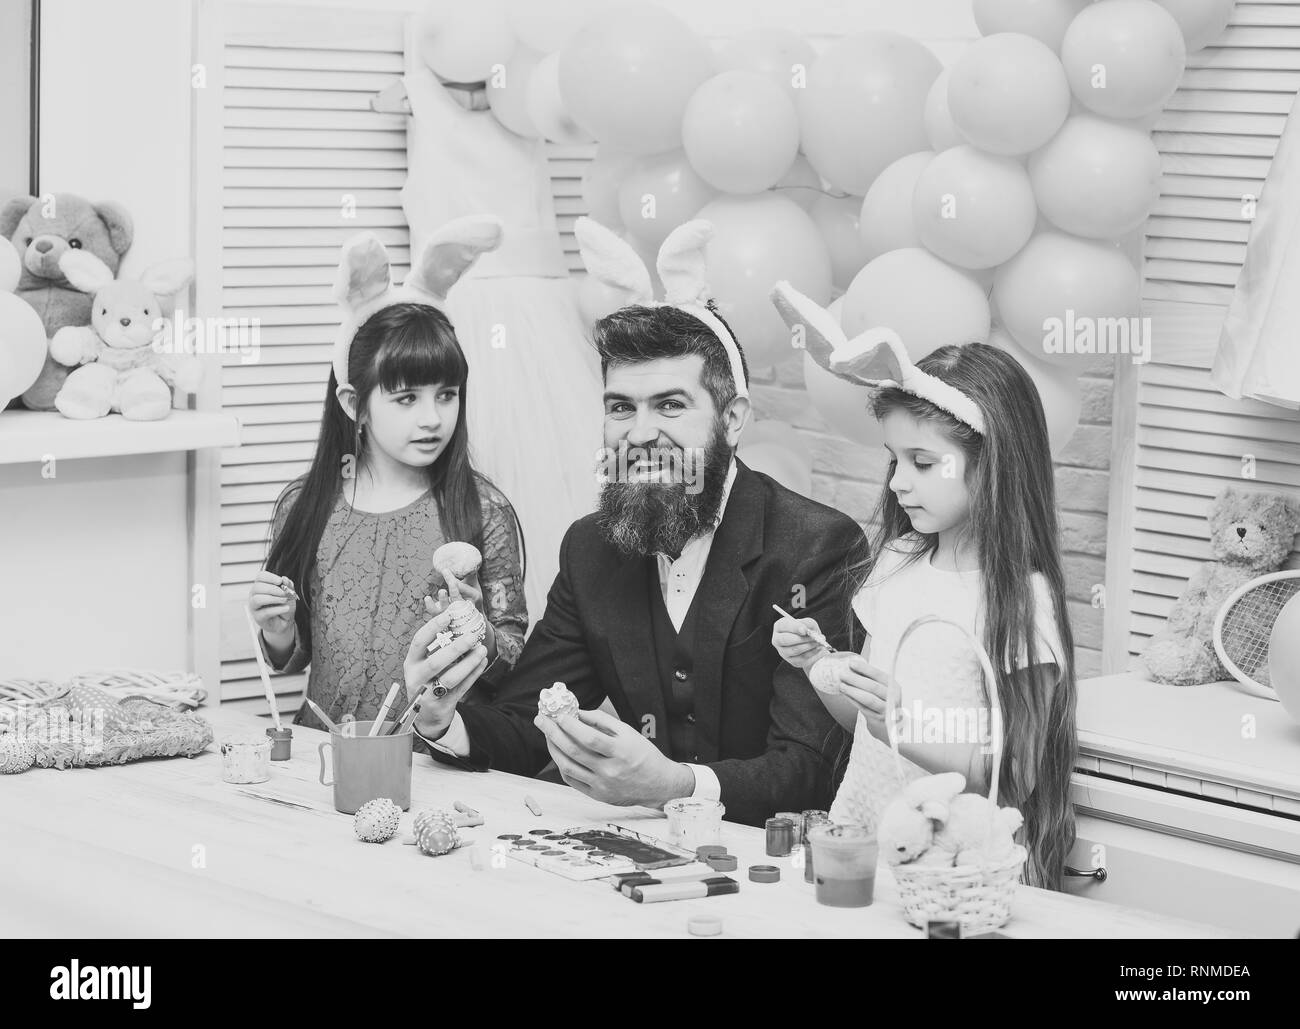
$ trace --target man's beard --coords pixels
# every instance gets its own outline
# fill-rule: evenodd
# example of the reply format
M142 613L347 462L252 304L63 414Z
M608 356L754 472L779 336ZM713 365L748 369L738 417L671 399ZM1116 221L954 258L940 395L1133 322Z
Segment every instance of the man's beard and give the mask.
M699 492L689 492L686 481L658 482L612 481L603 486L599 497L598 524L606 539L626 556L643 556L661 552L677 557L688 540L712 529L721 506L723 492L733 452L727 440L724 422L718 418L704 453L702 471L697 464L695 475L703 474ZM675 469L685 468L683 452L674 448Z

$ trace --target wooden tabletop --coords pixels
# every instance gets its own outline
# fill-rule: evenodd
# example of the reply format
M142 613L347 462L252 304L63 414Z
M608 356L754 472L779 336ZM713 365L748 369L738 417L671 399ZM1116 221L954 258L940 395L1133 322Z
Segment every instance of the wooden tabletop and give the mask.
M103 769L37 770L0 778L0 805L6 828L0 836L0 937L377 937L381 936L687 938L687 918L699 913L720 917L727 937L855 937L924 938L904 920L891 874L882 864L872 907L840 910L816 904L813 887L790 861L766 858L762 830L724 822L722 842L739 858L739 895L641 906L597 882L573 882L513 860L493 862L490 846L496 835L615 821L643 833L666 836L666 818L650 809L609 807L566 787L503 774L463 772L414 756L411 811L404 813L398 838L382 845L364 844L353 835L352 817L333 810L332 790L318 783L317 745L326 734L295 726L292 761L274 763L267 783L239 786L224 784L216 746L194 759L145 761ZM1005 934L1029 938L1228 938L1237 934L1207 925L1021 886ZM450 806L459 799L485 815L486 825L462 832L485 859L476 870L469 846L434 859L400 843L419 809ZM266 728L266 720L219 708L202 710L220 739L228 731ZM781 883L750 883L746 869L757 862L782 865ZM522 801L531 794L545 813L534 817Z

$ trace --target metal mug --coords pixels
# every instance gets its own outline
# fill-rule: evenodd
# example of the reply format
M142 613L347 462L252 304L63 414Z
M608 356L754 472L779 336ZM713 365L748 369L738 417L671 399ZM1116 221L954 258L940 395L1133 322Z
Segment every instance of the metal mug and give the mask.
M374 737L368 734L372 721L357 721L346 724L348 731L331 731L329 740L318 745L320 764L319 780L322 785L333 786L335 809L352 815L367 801L378 798L388 798L405 811L410 808L412 745L413 734L410 730L392 735L384 735L395 723L387 720ZM331 751L332 780L326 781L326 747Z

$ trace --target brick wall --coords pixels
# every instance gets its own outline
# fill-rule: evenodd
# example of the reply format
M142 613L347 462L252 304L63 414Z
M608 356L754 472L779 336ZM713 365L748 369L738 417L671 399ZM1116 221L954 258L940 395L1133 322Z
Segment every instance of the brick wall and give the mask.
M1113 357L1094 358L1081 376L1082 408L1079 427L1056 463L1056 484L1069 615L1075 639L1078 676L1101 675L1102 609L1092 606L1093 586L1104 582L1111 428ZM866 527L877 502L886 466L882 448L867 450L836 435L815 410L804 387L802 361L790 360L775 368L754 372L752 394L756 418L790 422L810 449L813 457L813 498L841 510Z

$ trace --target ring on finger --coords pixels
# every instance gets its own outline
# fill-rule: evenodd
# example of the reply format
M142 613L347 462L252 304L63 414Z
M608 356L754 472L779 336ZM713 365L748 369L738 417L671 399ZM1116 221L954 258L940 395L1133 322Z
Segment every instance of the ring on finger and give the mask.
M433 685L431 692L432 696L436 699L440 699L446 696L451 691L442 683L439 678L435 677L432 681Z

